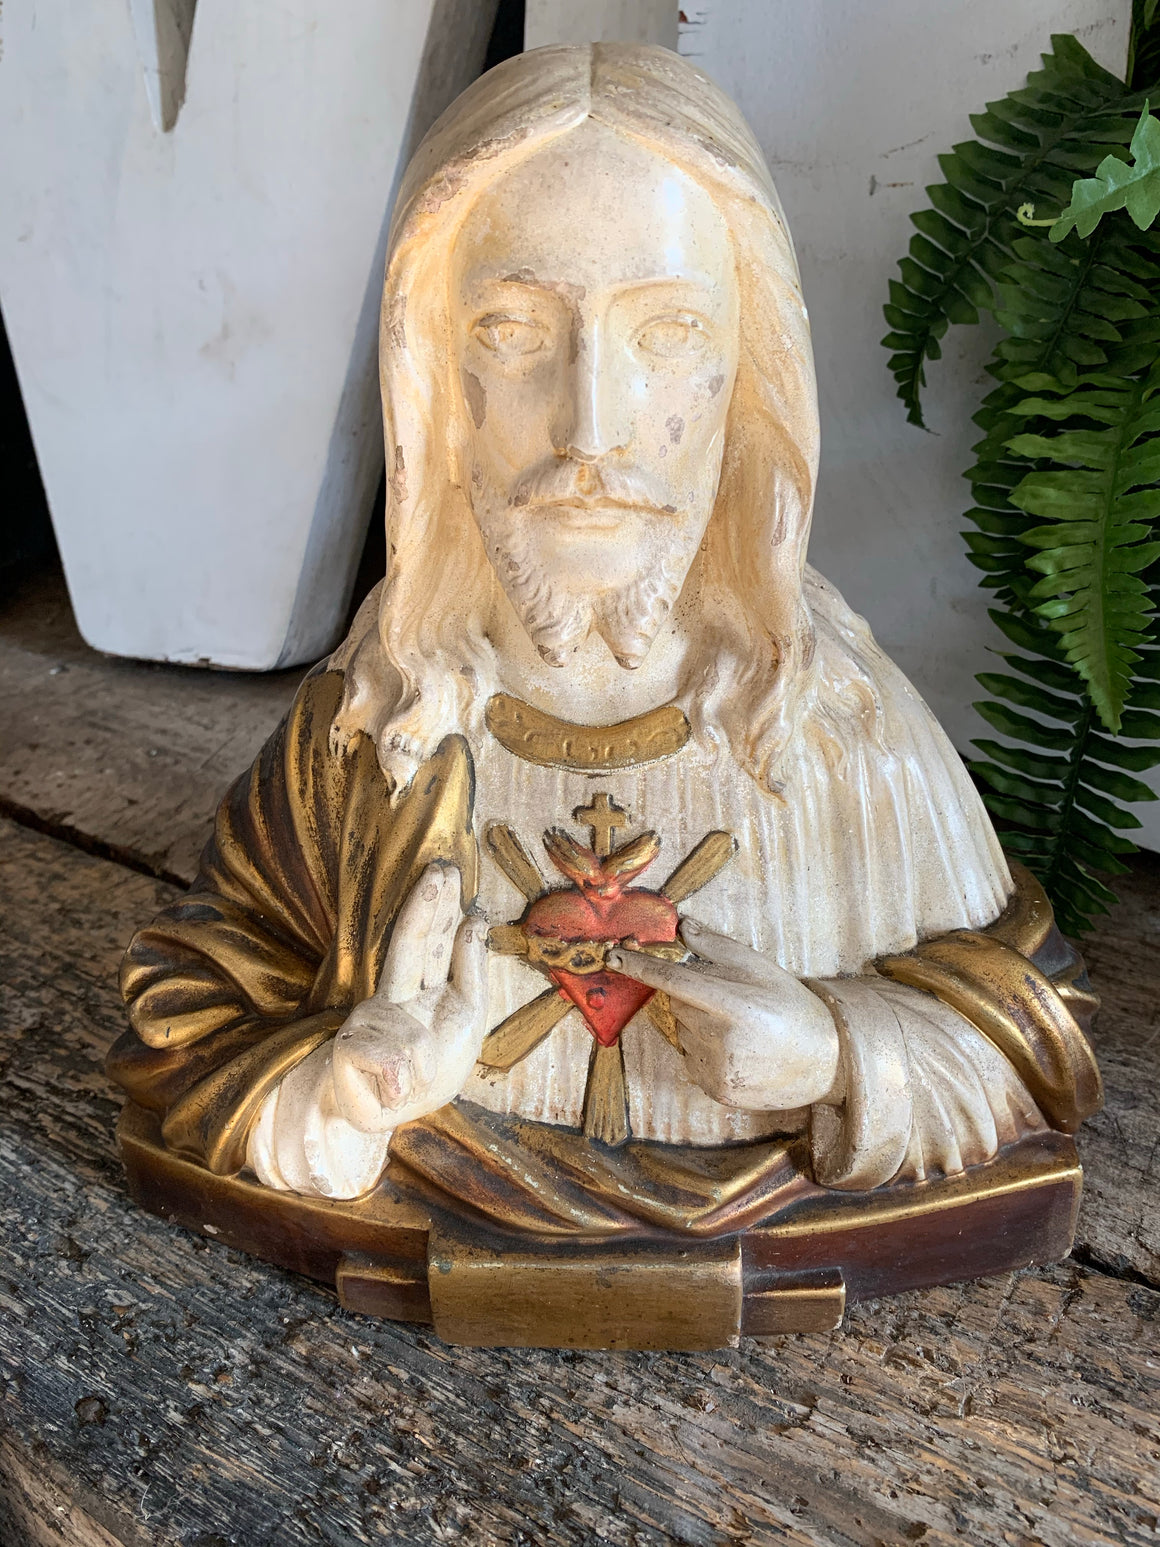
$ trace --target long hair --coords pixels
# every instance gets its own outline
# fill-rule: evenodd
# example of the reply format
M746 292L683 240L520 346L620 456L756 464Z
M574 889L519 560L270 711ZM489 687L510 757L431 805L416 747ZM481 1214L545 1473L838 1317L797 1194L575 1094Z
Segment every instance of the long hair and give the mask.
M373 736L385 776L397 794L449 731L477 734L497 677L484 627L498 584L462 489L463 409L451 362L448 281L453 243L475 200L506 171L590 118L658 153L704 187L721 211L731 235L740 291L740 351L717 499L697 561L702 635L678 698L702 746L728 749L762 786L777 790L776 766L814 681L814 630L802 583L817 464L818 418L809 331L791 239L762 154L734 105L702 72L665 49L623 43L546 48L507 60L467 90L431 129L407 170L392 223L381 314L380 367L388 478L386 579L333 659L346 673L346 691L332 732L336 751L358 730Z

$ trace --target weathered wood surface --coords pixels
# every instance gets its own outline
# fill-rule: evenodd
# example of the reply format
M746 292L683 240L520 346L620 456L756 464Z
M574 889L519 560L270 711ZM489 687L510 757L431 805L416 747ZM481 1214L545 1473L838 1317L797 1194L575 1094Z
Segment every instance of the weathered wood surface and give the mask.
M0 1497L3 1547L256 1547L369 1542L807 1544L1154 1544L1160 1540L1160 1292L1138 1281L1075 1264L856 1307L842 1331L703 1356L482 1351L444 1348L429 1335L352 1316L320 1289L135 1212L127 1200L111 1138L117 1104L100 1071L103 1051L122 1024L114 976L123 942L173 891L163 883L9 823L0 823ZM1160 886L1149 861L1092 954L1110 1005L1099 1036L1111 1102L1085 1143L1089 1191L1080 1242L1087 1259L1149 1277L1156 1268L1155 1204L1146 1194L1156 1140L1155 935Z
M191 880L223 791L248 764L290 704L303 670L266 675L217 672L115 660L89 649L78 634L61 576L49 573L29 582L0 612L0 809L172 879Z
M1083 1260L1160 1284L1160 857L1143 852L1134 860L1132 874L1117 879L1120 901L1110 918L1082 945L1093 981L1103 1000L1094 1041L1105 1085L1106 1105L1083 1129L1078 1140L1086 1178L1076 1247Z

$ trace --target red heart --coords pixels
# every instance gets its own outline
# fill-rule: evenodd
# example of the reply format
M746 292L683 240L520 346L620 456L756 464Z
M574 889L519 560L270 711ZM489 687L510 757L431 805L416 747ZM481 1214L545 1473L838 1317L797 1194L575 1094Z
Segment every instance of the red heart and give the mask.
M595 973L581 975L562 970L553 970L549 975L564 994L576 1005L596 1040L602 1046L615 1046L621 1032L636 1013L653 995L653 989L621 974L605 970Z
M678 918L675 906L661 894L640 888L629 888L614 896L585 895L576 889L564 889L545 893L531 903L523 919L525 934L575 943L625 942L633 939L641 945L673 942L677 938ZM550 969L549 976L579 1010L597 1042L604 1047L615 1045L623 1028L652 996L654 990L625 975L607 970L583 974L561 969Z

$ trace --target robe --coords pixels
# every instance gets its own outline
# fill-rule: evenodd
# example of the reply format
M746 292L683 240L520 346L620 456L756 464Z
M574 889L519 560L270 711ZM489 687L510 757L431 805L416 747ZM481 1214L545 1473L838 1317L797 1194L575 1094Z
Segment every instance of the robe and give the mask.
M576 823L596 792L608 793L635 831L657 829L670 868L711 829L733 834L735 859L681 910L771 955L824 999L836 1024L842 1069L841 1098L798 1111L753 1112L716 1103L688 1077L680 1051L641 1012L622 1033L631 1143L610 1152L579 1133L592 1037L575 1010L510 1071L477 1067L456 1103L392 1135L388 1179L425 1197L517 1229L605 1231L635 1223L714 1234L769 1215L804 1176L833 1189L864 1189L958 1173L1044 1126L1071 1133L1100 1102L1099 1076L1080 1024L1094 1007L1078 956L1057 933L1045 895L1025 870L1012 876L963 766L925 705L831 588L809 576L824 687L778 765L779 792L767 793L725 752L702 749L692 738L623 766L586 768L542 757L492 723L478 737L448 736L395 804L365 733L337 751L330 735L345 688L341 669L319 669L307 679L284 723L224 800L194 887L132 940L121 975L131 1028L111 1050L108 1070L136 1102L161 1114L166 1144L221 1174L242 1170L258 1117L294 1070L326 1047L351 1007L374 993L399 908L429 862L451 862L492 922L518 917L523 901L478 843L489 822L504 821L532 852L545 826ZM493 956L489 969L489 1027L544 990L544 981L520 958ZM856 701L843 738L834 704L851 695L851 661L873 686L873 703Z

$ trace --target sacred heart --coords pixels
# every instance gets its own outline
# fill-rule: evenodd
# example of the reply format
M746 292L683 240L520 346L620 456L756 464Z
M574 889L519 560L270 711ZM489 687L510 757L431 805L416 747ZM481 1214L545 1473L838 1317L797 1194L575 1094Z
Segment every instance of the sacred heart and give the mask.
M530 903L521 922L528 945L529 959L541 968L579 1010L597 1042L607 1048L615 1045L623 1028L652 997L655 990L603 966L608 951L616 945L627 943L642 947L672 945L677 941L678 917L674 904L663 894L627 884L653 862L661 846L655 834L646 833L603 859L592 849L577 843L559 828L546 833L544 843L555 867L573 883L569 888L542 893Z
M582 1127L586 1137L616 1147L631 1137L620 1033L640 1008L657 1031L680 1052L678 1028L667 996L607 967L608 952L622 943L661 959L683 961L687 954L678 933L677 906L713 879L734 854L737 843L727 831L708 832L655 891L628 884L656 859L661 846L656 833L646 832L612 852L612 831L627 825L630 817L606 792L596 792L590 805L573 813L592 829L592 848L576 842L560 828L549 829L542 840L553 864L570 885L548 891L540 870L510 826L494 822L485 830L484 843L501 870L528 903L519 921L491 926L488 947L499 954L521 957L544 974L553 986L514 1010L486 1036L478 1059L485 1068L506 1072L535 1050L576 1006L594 1038L585 1090Z
M581 845L560 828L549 829L542 842L554 865L570 885L549 891L538 867L510 826L494 822L485 829L484 842L494 861L528 902L519 921L490 926L488 941L491 951L523 958L550 979L547 991L521 1005L488 1033L479 1056L483 1067L507 1072L540 1045L575 1005L595 1039L584 1102L584 1134L609 1144L624 1143L629 1133L620 1032L642 1007L658 1033L679 1050L677 1027L667 996L607 967L607 954L617 945L633 946L656 958L682 962L687 954L679 935L677 907L714 878L737 850L733 836L723 830L706 833L656 891L628 884L656 859L662 845L655 832L646 832L612 852L612 831L627 825L630 817L606 792L596 792L589 806L577 809L573 815L592 829L592 847Z

